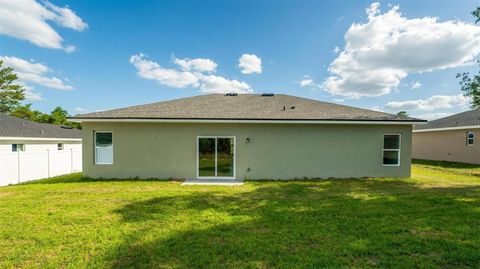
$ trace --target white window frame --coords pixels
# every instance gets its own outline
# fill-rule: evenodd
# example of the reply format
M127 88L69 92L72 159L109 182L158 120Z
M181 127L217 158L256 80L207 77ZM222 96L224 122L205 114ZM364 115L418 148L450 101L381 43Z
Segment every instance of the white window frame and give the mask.
M12 152L14 152L25 151L26 147L25 144L19 143L12 143ZM16 151L13 151L13 145L16 145ZM21 148L19 151L19 147L21 144Z
M382 137L382 165L385 166L390 166L397 167L401 165L401 156L402 138L402 134L400 133L384 133ZM399 148L397 149L385 149L384 146L385 136L387 136L388 135L398 135L399 137ZM398 159L398 163L396 164L385 164L383 163L384 159L384 155L385 151L396 151L397 153Z
M96 131L94 131L93 143L94 151L94 164L97 165L113 165L114 161L114 146L113 131L109 131L105 130L106 131L100 130ZM111 133L112 135L112 162L110 163L101 163L97 162L97 153L96 138L96 134L98 133Z
M59 151L63 151L64 149L64 143L57 143L57 150Z
M236 137L234 136L197 136L196 156L196 175L197 179L235 179L236 177ZM217 139L219 138L229 138L233 139L233 145L234 143L233 152L233 177L227 177L223 176L219 177L217 175ZM215 140L215 176L200 176L199 173L199 140L202 138L214 138Z
M475 140L475 133L471 131L469 131L467 132L466 141L466 145L469 146L474 146ZM472 135L474 136L471 138L469 138L470 133ZM472 142L472 144L469 144L470 139Z

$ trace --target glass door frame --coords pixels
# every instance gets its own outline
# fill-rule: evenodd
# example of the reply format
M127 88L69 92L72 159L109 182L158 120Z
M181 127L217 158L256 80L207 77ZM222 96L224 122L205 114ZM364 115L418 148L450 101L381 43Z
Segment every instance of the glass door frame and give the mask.
M197 179L235 179L236 177L236 137L234 136L197 136L196 155L196 175ZM217 142L218 138L228 138L233 140L233 176L231 177L221 176L217 176L218 169L217 164L217 153L218 155L217 146ZM199 141L203 138L214 138L215 140L215 176L200 176L199 173L200 164L199 155L200 155L199 150Z

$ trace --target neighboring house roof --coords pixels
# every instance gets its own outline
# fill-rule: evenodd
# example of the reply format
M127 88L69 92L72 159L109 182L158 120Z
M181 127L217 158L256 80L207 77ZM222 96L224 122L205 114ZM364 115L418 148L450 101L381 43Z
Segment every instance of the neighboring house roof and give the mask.
M41 138L46 139L50 138L71 139L81 139L81 131L77 129L73 129L69 127L64 127L56 125L50 124L39 123L15 117L2 113L0 113L0 138L10 137Z
M480 108L472 110L450 116L431 121L426 124L413 127L415 131L433 131L437 130L460 129L471 128L473 127L480 128Z
M146 120L150 119L173 120L215 120L262 121L266 120L277 121L294 121L298 120L307 121L383 121L406 122L424 122L421 120L408 117L402 117L382 112L363 109L281 94L270 95L248 94L211 94L154 103L80 115L70 118L78 121L103 120L127 120L131 119Z

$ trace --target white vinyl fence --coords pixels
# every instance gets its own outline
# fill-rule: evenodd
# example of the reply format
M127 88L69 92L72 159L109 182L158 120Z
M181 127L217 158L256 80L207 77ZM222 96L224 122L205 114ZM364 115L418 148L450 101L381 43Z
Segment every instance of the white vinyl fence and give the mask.
M0 153L0 186L4 186L39 179L46 178L83 171L82 170L82 151L75 150L58 151L52 151L48 150L44 151L24 151Z

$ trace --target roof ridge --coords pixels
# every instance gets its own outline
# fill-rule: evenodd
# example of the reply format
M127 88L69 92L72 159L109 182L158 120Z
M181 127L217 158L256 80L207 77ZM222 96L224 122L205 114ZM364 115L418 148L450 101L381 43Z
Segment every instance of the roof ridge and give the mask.
M61 128L61 126L59 125L54 124L50 123L45 123L37 122L19 117L10 115L5 113L2 113L0 112L2 114L5 116L10 118L16 121L21 122L27 122L28 124L37 125L41 127L45 126L57 128Z
M400 117L394 114L339 104L281 93L266 97L259 94L239 94L235 96L225 96L227 94L213 93L193 96L119 108L100 112L95 112L71 117L75 119L98 118L130 118L203 119L235 118L240 119L283 119L292 120L299 119L322 120L377 120L400 121L421 121L410 117ZM281 107L292 106L287 109Z

